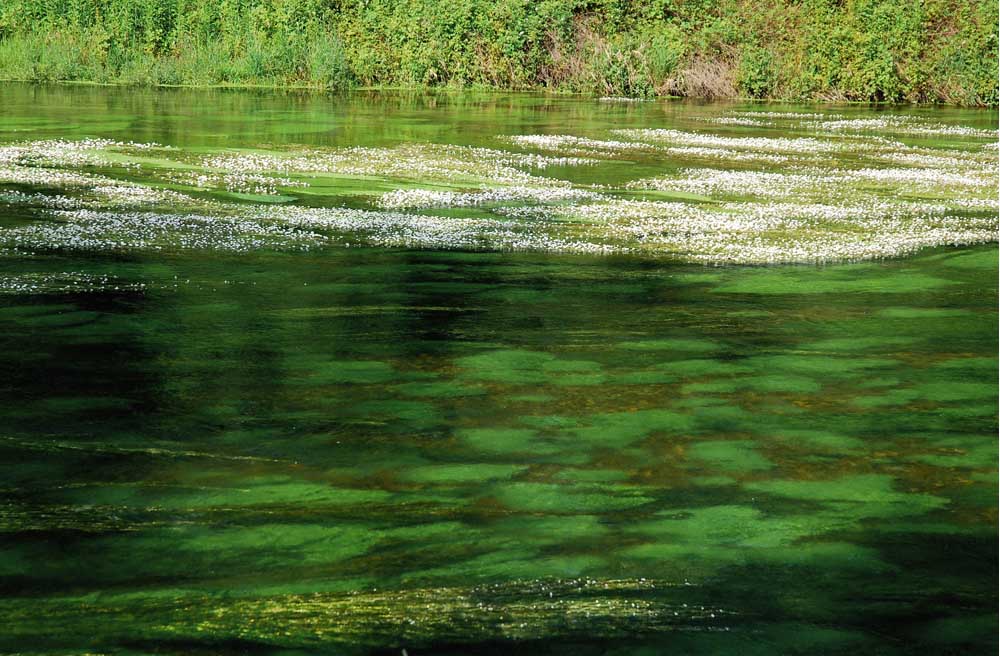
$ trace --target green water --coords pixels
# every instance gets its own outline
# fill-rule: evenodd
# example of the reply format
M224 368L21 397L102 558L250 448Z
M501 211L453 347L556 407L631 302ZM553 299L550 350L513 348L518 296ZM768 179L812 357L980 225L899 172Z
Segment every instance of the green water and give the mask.
M285 249L281 240L248 248L181 247L167 239L162 246L6 249L0 256L0 589L0 652L42 654L401 654L946 654L995 652L997 629L997 245L925 248L907 257L848 263L714 267L646 253L604 255L376 246ZM163 144L203 153L239 148L387 146L425 142L497 148L497 134L597 133L610 127L689 127L696 117L775 107L621 103L527 96L323 96L16 86L0 88L0 141L98 138ZM364 194L404 187L392 177L366 176L330 189L284 188L287 206L365 206ZM576 184L618 185L678 164L650 158L547 170ZM58 221L44 205L0 203L0 232ZM989 128L996 112L909 110L949 124ZM965 138L917 136L922 148L978 148ZM73 196L57 185L21 183L0 190ZM135 182L147 173L80 167ZM877 117L865 108L791 108ZM191 191L198 198L232 198L226 190ZM735 125L726 134L761 134Z

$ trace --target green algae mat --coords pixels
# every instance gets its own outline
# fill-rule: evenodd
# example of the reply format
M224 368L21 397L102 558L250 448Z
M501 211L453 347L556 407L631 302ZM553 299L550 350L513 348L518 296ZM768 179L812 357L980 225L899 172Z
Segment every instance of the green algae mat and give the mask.
M0 654L642 654L990 654L997 649L997 381L996 112L598 101L525 95L309 95L6 85L0 96Z

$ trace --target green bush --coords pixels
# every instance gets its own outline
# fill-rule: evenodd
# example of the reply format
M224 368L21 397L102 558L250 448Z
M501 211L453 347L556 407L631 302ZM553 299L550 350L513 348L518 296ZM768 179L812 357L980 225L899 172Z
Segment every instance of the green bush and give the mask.
M311 41L308 56L308 64L310 80L323 87L335 89L350 87L353 83L352 74L347 63L344 49L338 38L332 34L326 34Z
M653 31L648 37L648 43L645 53L649 74L653 80L660 82L674 75L678 69L687 50L687 41L684 34L678 27L668 24L659 29Z
M614 95L646 96L655 93L734 93L758 98L878 100L997 105L997 0L758 0L276 0L5 0L0 3L0 78L37 80L92 80L134 84L234 84L301 85L334 90L356 84L394 86L432 85L537 88Z
M772 55L767 50L760 48L748 48L744 52L739 64L736 81L739 89L746 95L753 98L765 98L771 96L775 89L777 82L777 73Z
M592 86L592 91L600 95L609 96L620 96L647 97L653 95L653 88L646 70L636 51L625 49L612 48L598 54L592 68L593 81Z

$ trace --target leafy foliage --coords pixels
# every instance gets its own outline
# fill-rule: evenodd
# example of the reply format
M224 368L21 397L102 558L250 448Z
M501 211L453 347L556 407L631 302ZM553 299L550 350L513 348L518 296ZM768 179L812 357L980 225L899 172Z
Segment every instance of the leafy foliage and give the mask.
M475 86L518 89L535 88L637 97L668 94L723 97L737 95L762 98L932 102L997 105L997 1L927 0L918 4L907 0L553 0L226 0L210 4L187 0L9 0L0 7L0 77L8 79L73 80L147 84L237 84L344 88L354 84L393 86Z

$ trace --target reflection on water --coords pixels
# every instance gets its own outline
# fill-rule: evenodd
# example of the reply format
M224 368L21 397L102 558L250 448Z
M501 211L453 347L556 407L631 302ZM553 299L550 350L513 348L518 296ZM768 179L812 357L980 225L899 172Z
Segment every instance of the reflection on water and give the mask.
M34 256L33 275L90 281L0 296L0 487L1 650L38 653L462 653L705 654L983 652L994 648L996 632L997 258L995 246L930 250L904 260L823 266L706 268L645 258L359 249L241 254L184 252ZM154 105L104 128L161 141ZM263 127L231 119L236 139L289 139L280 119ZM418 105L398 111L396 131L431 131ZM223 94L221 102L259 102L296 111L301 98L260 101ZM17 277L29 259L0 258L1 275ZM195 138L218 139L215 116ZM101 119L81 110L81 126ZM129 95L106 92L118 104Z

